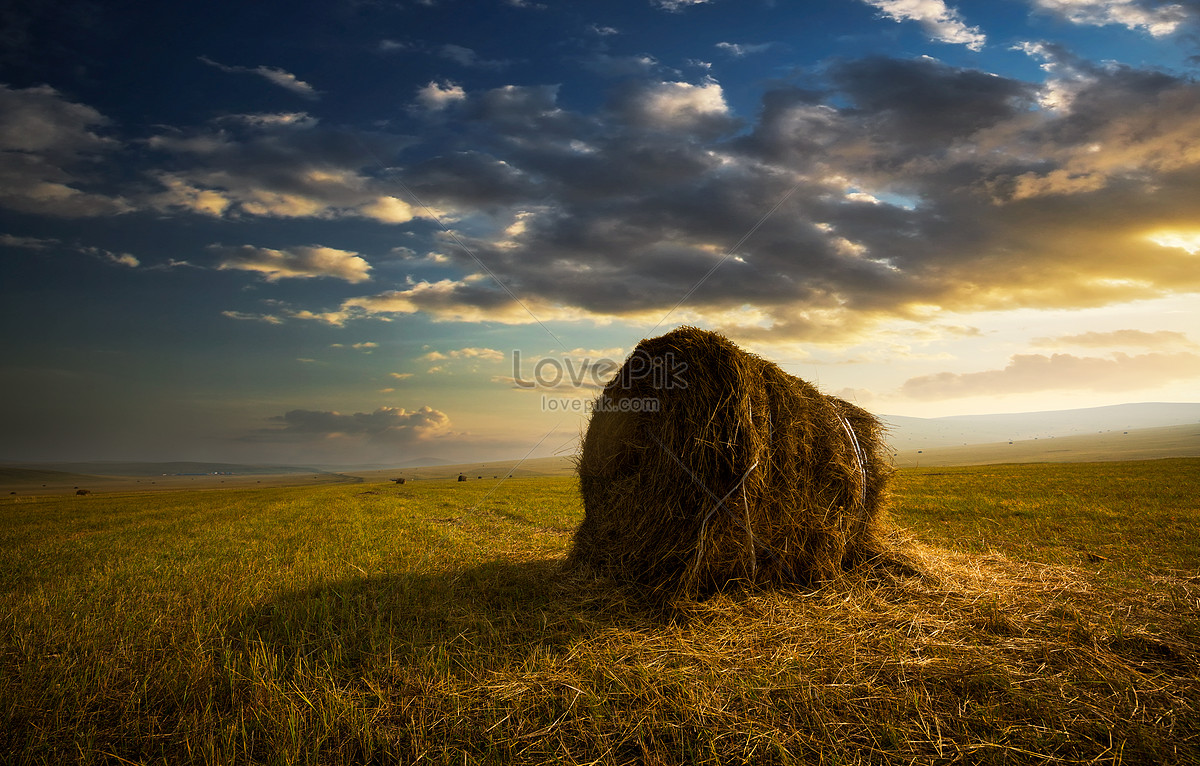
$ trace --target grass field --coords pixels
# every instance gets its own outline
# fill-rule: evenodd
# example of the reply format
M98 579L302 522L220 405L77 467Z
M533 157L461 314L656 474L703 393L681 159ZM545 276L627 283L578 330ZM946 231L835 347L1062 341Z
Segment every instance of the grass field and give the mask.
M0 499L0 751L10 763L906 763L1199 763L1200 740L1200 458L1120 463L1040 464L901 471L895 483L894 520L909 538L926 577L849 574L841 581L783 592L732 591L670 610L651 608L620 587L565 578L559 568L582 509L570 477L258 488Z

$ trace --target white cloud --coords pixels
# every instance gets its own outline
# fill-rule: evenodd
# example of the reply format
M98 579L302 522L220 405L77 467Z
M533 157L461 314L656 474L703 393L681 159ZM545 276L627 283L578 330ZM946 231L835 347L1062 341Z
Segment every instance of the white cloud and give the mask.
M417 99L420 104L430 111L442 111L451 105L465 100L466 94L463 88L459 85L446 81L440 82L432 81L418 91Z
M276 281L283 278L299 278L332 277L355 283L369 281L370 264L355 253L322 246L303 246L280 250L250 246L230 247L215 245L209 249L222 253L223 259L217 269L224 270L232 269L258 272L268 281Z
M1190 255L1194 255L1200 252L1200 231L1177 231L1168 230L1153 233L1147 236L1148 240L1162 247L1182 249Z
M110 253L106 253L105 258L112 263L132 268L136 268L141 265L139 259L128 253L122 253L118 254Z
M651 0L651 5L670 12L680 12L685 9L691 7L709 3L712 0Z
M716 81L710 80L700 85L683 82L662 82L653 84L643 89L634 96L630 104L632 115L637 122L657 129L686 130L702 125L713 118L727 118L730 111L721 86Z
M276 315L266 314L259 314L230 310L225 310L220 313L225 317L242 321L258 321L270 324L278 325L283 324L284 320Z
M1145 31L1156 38L1174 33L1178 27L1194 15L1193 11L1183 5L1174 3L1152 5L1136 0L1032 0L1036 8L1059 16L1075 24L1097 26L1114 24Z
M397 224L408 222L415 217L412 206L397 197L391 196L381 196L374 201L361 206L359 209L365 216L384 223Z
M215 121L223 123L239 123L250 127L259 128L297 127L307 128L315 126L319 120L305 112L287 112L283 113L256 113L225 115Z
M743 57L752 54L764 52L772 47L774 43L741 44L726 42L718 42L715 47L735 57Z
M249 67L224 65L205 56L201 56L197 58L204 63L227 73L251 73L263 78L277 86L308 99L316 99L319 95L318 91L309 84L301 80L293 74L280 68L267 66Z
M978 27L969 27L962 20L957 10L947 7L943 0L863 0L868 4L878 9L888 17L898 22L907 21L917 21L930 37L941 42L964 45L972 50L980 51L986 43L986 37Z
M504 353L498 350L487 348L464 348L445 352L431 351L419 358L428 361L441 361L449 359L474 359L486 361L502 361L505 357Z

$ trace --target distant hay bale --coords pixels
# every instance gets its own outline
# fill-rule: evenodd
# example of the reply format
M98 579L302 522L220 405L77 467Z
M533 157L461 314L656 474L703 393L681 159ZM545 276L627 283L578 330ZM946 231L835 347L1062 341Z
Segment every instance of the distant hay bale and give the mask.
M886 549L880 524L891 470L878 419L859 407L825 394L758 356L743 351L720 334L684 326L658 338L643 340L596 400L577 463L585 516L575 533L568 563L572 569L645 585L660 595L694 597L740 580L764 585L827 580L848 567L879 557Z

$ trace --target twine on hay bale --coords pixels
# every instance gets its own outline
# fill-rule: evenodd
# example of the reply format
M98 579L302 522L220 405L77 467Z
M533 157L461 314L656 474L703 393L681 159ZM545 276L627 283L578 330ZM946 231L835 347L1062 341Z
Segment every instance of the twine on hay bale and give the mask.
M887 548L880 525L891 467L883 441L881 423L867 411L820 391L760 357L744 351L717 333L683 326L661 337L643 340L596 400L577 463L586 515L574 535L568 565L576 570L646 585L661 595L694 597L739 580L765 585L826 580L854 565L884 556Z

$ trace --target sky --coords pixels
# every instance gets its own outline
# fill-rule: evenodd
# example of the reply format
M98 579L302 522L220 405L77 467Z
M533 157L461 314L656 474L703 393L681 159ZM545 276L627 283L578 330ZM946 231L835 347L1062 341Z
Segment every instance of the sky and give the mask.
M25 0L0 9L0 461L207 460L325 465L395 465L421 458L461 461L573 454L587 419L586 404L639 341L686 323L718 331L793 374L876 413L919 417L1050 410L1134 402L1200 400L1200 2L1135 0L620 0L601 2L474 0L154 3Z

